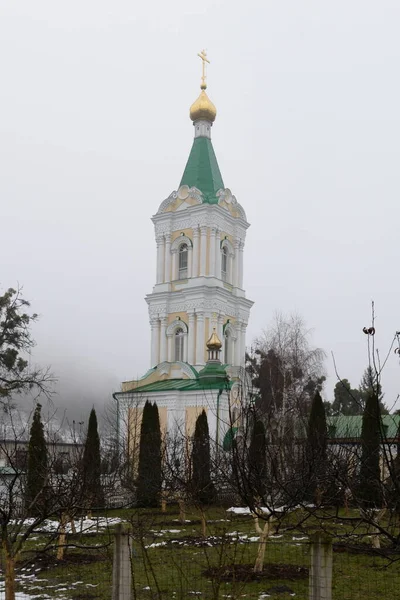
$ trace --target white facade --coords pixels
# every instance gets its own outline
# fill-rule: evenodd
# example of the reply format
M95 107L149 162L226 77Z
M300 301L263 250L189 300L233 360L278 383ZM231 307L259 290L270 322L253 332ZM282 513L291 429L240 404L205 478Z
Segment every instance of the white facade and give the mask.
M148 303L151 329L151 366L166 361L182 360L197 367L204 366L206 359L205 343L215 327L219 338L223 341L222 362L236 366L244 366L246 329L252 302L246 299L243 287L243 256L246 232L248 225L243 210L228 190L221 190L218 204L201 203L201 191L183 185L177 192L173 192L167 200L162 203L158 212L153 218L157 248L156 285L146 299ZM183 353L181 353L175 338L178 330L183 339Z

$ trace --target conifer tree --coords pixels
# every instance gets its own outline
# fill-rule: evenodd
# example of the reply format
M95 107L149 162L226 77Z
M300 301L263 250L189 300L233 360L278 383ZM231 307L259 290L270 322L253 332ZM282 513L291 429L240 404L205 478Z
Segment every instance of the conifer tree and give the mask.
M361 399L362 404L365 408L369 395L374 393L378 398L380 414L388 414L389 412L383 401L384 394L383 394L381 385L379 379L372 366L368 366L365 370L362 377L359 388L359 392Z
M48 463L47 448L44 433L43 425L41 419L41 406L38 402L36 406L30 431L30 437L28 451L27 482L26 485L26 508L30 515L40 515L44 513L46 506L47 493Z
M139 458L137 488L137 502L138 506L147 507L155 507L159 505L160 500L162 476L161 451L161 434L158 408L156 403L152 404L147 400L143 410L140 437Z
M260 420L256 420L253 429L249 449L249 455L248 459L249 463L248 467L249 477L249 491L252 498L258 497L260 499L264 497L266 489L266 477L267 473L266 456L266 441L265 428L263 422Z
M194 499L203 504L211 504L215 498L215 492L211 477L210 443L208 422L206 412L203 410L196 421L193 443L192 454L192 491Z
M363 416L361 438L361 444L362 450L359 485L359 497L364 508L380 508L382 505L382 499L380 477L380 462L381 418L379 400L379 395L372 390L367 398Z
M309 474L309 499L318 504L322 501L322 496L326 490L327 476L326 478L327 462L327 429L325 409L323 401L319 391L316 391L312 403L308 425L307 440L307 454L306 452L307 461L306 470Z
M97 415L93 407L90 414L87 433L82 462L82 490L83 500L88 508L102 508L104 505L104 495L101 483L101 470L100 441L98 432Z

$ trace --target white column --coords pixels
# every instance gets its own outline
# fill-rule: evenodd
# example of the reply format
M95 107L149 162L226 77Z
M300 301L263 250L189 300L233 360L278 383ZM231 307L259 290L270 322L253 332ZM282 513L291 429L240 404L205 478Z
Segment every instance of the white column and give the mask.
M167 339L166 335L167 319L168 318L164 317L161 319L160 338L160 362L166 361L167 359Z
M172 264L171 271L171 281L174 281L178 279L178 249L175 249L171 251L171 260Z
M246 341L246 330L247 326L246 323L242 323L241 330L241 354L239 366L244 366L245 364Z
M220 314L219 316L218 314L217 325L217 334L221 342L223 341L223 329L224 315Z
M199 244L199 229L194 227L193 232L193 261L192 276L194 277L198 277L199 271L199 251L200 253Z
M193 254L193 250L192 246L188 246L188 278L191 278L192 276L192 266Z
M221 234L220 230L216 229L215 246L215 271L214 275L218 278L221 279L221 250L220 246L221 240Z
M204 276L206 273L206 264L207 242L207 226L203 226L200 228L201 232L201 238L200 261L200 276Z
M164 241L164 237L161 235L156 237L157 251L157 264L156 283L158 284L164 282L164 248L165 246Z
M208 275L212 277L215 276L216 272L215 257L215 247L216 233L216 229L217 228L213 227L210 230L210 242L209 249L210 247L209 262L209 270Z
M167 361L169 362L173 362L173 345L172 347L173 341L173 335L171 334L167 336Z
M151 334L151 367L158 365L159 349L159 334L160 322L157 317L150 318Z
M240 242L239 253L239 280L238 287L242 289L243 289L243 267L244 247L244 242Z
M188 315L189 325L188 323L189 328L188 339L188 361L191 365L195 364L195 332L196 334L195 327L195 313L189 313Z
M235 246L234 265L233 284L234 288L239 286L239 254L240 240L236 238L235 242Z
M165 237L165 261L164 278L164 282L170 282L171 280L171 234L166 234Z
M228 283L231 283L229 284L234 285L234 253L230 253L229 256L229 264L228 269L229 267Z
M200 364L204 364L205 360L205 322L203 313L197 313L196 334L196 360L195 364L199 365Z
M242 324L238 322L236 324L236 331L235 352L235 356L234 365L239 367L242 363L241 355L242 343Z

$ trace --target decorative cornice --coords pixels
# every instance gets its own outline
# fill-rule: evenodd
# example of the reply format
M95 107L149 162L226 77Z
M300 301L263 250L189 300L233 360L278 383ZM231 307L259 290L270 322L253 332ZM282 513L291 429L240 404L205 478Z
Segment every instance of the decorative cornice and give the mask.
M185 243L188 247L192 247L193 245L191 239L185 235L181 235L175 239L171 245L171 251L173 252L174 250L177 251L181 245L181 244Z
M169 206L178 199L184 201L189 198L193 199L197 204L201 204L203 201L203 196L200 190L195 187L190 188L186 185L182 185L177 191L173 191L160 205L157 214L164 213Z
M186 335L188 332L188 327L186 323L183 320L176 318L168 327L166 330L166 335L168 336L172 336L177 328L180 326Z
M235 196L231 192L227 187L218 191L216 195L218 198L218 204L220 205L224 202L229 205L230 204L238 211L241 217L245 220L247 220L245 212L242 206L238 202Z

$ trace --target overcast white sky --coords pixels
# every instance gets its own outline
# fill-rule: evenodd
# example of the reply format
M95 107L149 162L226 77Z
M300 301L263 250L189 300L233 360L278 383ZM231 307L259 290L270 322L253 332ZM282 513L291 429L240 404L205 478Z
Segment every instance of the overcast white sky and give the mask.
M399 41L400 4L396 1L347 0L214 1L192 2L185 0L135 2L131 0L1 0L0 9L1 102L0 107L0 289L22 284L25 295L42 318L34 331L37 343L34 359L53 368L60 378L58 403L85 414L93 402L101 406L121 381L144 373L149 366L149 328L145 296L155 283L155 245L151 216L180 181L194 135L187 111L199 92L200 62L196 52L206 47L210 60L208 93L219 110L212 137L224 181L244 207L251 225L245 249L245 289L253 301L247 344L269 323L275 311L299 312L314 331L313 343L335 354L341 375L357 386L367 361L366 340L361 328L370 323L370 302L375 299L377 316L377 342L383 354L400 324L398 305L400 116ZM382 380L387 404L391 405L400 390L398 357L391 354ZM335 379L329 357L326 396L330 399Z

